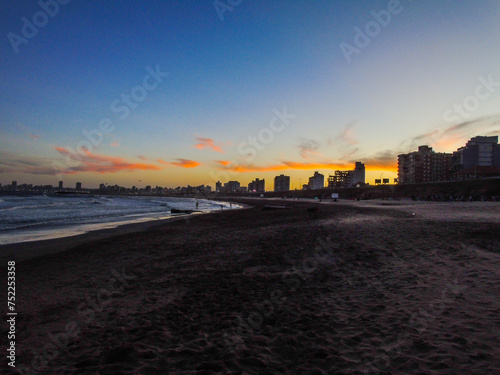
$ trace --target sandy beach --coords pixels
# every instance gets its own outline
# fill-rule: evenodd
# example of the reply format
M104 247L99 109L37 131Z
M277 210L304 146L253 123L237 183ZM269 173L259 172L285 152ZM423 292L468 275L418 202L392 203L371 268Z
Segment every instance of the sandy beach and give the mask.
M252 204L253 208L198 215L124 233L89 236L75 244L54 241L27 246L16 264L16 370L7 366L4 355L1 373L44 374L483 374L500 374L500 338L500 204L492 202L448 202L372 201L326 202L251 199L238 202ZM306 209L318 205L318 218L310 218ZM6 281L7 259L3 253L1 275ZM287 205L286 209L263 210L265 205ZM2 338L8 337L6 325L2 325Z

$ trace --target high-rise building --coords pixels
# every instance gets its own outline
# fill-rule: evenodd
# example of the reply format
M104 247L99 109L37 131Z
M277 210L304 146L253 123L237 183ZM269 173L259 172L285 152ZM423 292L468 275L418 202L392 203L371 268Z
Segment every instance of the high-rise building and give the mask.
M12 185L11 183L12 187L17 187L17 181L12 181Z
M228 181L228 182L224 184L223 191L227 193L239 192L240 188L240 183L237 181Z
M215 191L218 193L222 192L222 183L219 181L217 181L215 185Z
M364 164L360 162L356 162L354 170L347 170L349 171L341 170L334 171L334 175L330 175L327 180L329 188L346 188L355 186L359 184L364 186L365 182L365 168Z
M309 178L309 184L308 182L309 189L313 189L312 190L316 189L320 189L324 188L325 184L324 179L324 175L319 173L320 172L315 171L314 175Z
M82 183L80 182L76 182L76 190L81 190L82 188Z
M251 192L257 192L261 193L265 192L265 179L260 180L259 178L256 179L248 184L248 191Z
M353 172L352 179L352 186L357 186L355 185L360 184L364 185L365 183L365 166L364 164L360 162L356 162L355 164L355 168Z
M450 170L450 162L452 155L451 153L437 153L433 151L431 147L425 145L419 146L418 150L407 154L398 155L398 184L411 184L429 182L445 181L449 180Z
M450 165L453 180L495 176L500 175L500 146L498 143L498 136L477 136L470 139L465 146L460 148L454 152L450 163Z
M331 174L328 178L328 187L331 188L345 188L352 187L353 185L353 179L354 171L345 171L337 170L338 171L335 171L333 177Z
M59 189L63 189L63 181L59 181Z
M290 189L290 176L286 176L282 174L280 176L276 176L274 180L274 190L275 192L282 191L289 191Z

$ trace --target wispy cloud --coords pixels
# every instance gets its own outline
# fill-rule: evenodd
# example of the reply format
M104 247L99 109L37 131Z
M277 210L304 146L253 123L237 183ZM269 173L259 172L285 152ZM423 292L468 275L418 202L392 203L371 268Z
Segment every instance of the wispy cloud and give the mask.
M21 129L23 133L24 133L30 138L34 140L38 140L40 137L40 135L33 132L31 128L27 126L20 123L17 123L16 126L17 128Z
M210 148L218 152L223 153L223 152L220 146L216 145L213 139L209 138L200 137L196 137L197 142L199 142L193 147L200 149Z
M397 157L398 153L394 151L388 150L384 150L386 151L381 151L377 153L371 157L366 158L362 158L363 163L364 163L367 170L376 170L397 171ZM355 161L353 159L353 164Z
M317 156L315 157L321 156L321 154L318 150L321 144L314 140L305 138L301 138L298 146L299 150L299 153L302 158L307 159L312 156Z
M400 148L407 152L415 149L419 146L425 144L434 147L437 151L448 152L453 151L454 148L464 144L470 138L477 135L497 135L500 131L500 115L495 115L464 122L443 128L438 128L405 140L400 143Z
M137 155L136 157L141 160L146 161L148 160L146 157L141 155Z
M335 157L336 157L342 160L348 160L355 157L359 150L359 147L355 146L359 144L354 129L356 122L354 121L345 125L342 131L338 135L333 138L328 137L327 142L331 149L335 151Z
M157 165L140 163L132 163L121 157L115 157L95 154L87 150L82 155L74 153L65 148L57 146L53 148L60 154L75 161L73 162L79 161L78 165L60 169L56 169L44 166L34 166L24 169L23 172L33 174L45 174L49 175L68 174L74 174L86 172L105 174L103 173L115 173L121 171L148 170L158 170L163 169Z
M338 137L338 139L351 145L359 144L357 139L354 130L355 122L351 122L345 126L343 131L342 132Z
M331 170L332 172L336 170L353 170L355 162L360 160L346 161L322 162L306 162L284 161L277 164L273 164L261 166L250 164L241 164L226 162L224 164L220 161L217 162L221 165L219 169L241 173L250 172L266 172L273 171L296 170ZM397 156L387 151L378 154L373 157L362 160L365 164L367 170L380 170L393 171L397 169Z
M346 169L350 165L341 163L309 163L286 161L284 161L279 164L275 164L263 166L258 166L251 164L232 164L220 169L228 170L236 172L260 172L273 171L294 170L292 169L301 170L309 170L332 169Z
M45 165L49 165L50 160L42 158L29 158L21 156L7 152L0 152L0 173L17 172L22 172L26 169L41 168Z
M169 163L170 164L181 167L186 168L192 168L196 167L200 165L200 163L192 160L177 158L176 160L178 161Z

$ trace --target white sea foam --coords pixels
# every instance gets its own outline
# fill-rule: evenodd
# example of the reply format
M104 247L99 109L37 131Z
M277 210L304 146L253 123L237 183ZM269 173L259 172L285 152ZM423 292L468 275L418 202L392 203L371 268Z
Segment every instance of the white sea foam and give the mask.
M38 236L40 232L45 233L50 237L50 232L56 230L61 234L61 228L66 228L69 234L75 226L105 226L111 223L127 222L131 220L151 220L171 216L171 209L208 211L220 209L220 205L224 204L225 208L230 208L230 205L219 202L212 202L208 200L197 200L193 198L188 198L116 196L83 195L53 195L13 196L2 196L0 208L0 244L10 243L20 236L26 238L25 231L36 231ZM232 208L238 208L234 204ZM199 203L197 208L195 202Z

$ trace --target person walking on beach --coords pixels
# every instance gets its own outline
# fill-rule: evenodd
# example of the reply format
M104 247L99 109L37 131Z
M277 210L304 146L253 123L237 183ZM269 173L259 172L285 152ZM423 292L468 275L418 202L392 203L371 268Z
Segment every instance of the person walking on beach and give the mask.
M198 201L197 203L196 201L196 209L198 209L199 205Z

